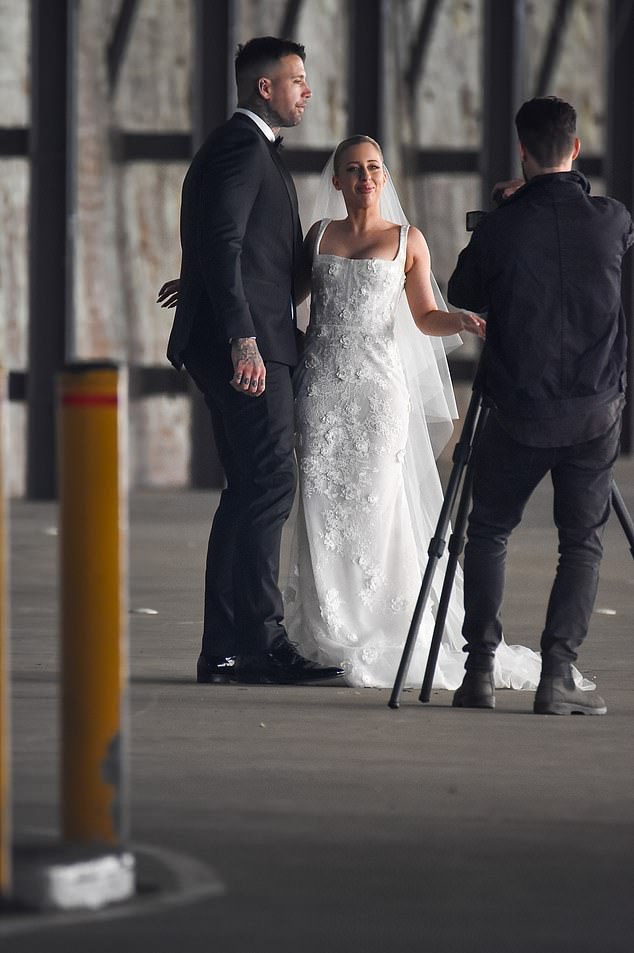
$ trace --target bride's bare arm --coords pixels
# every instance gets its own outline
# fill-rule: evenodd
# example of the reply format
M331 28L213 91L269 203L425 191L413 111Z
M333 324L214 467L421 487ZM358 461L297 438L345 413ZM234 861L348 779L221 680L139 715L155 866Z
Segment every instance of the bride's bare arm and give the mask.
M431 283L431 266L429 250L423 235L417 228L409 228L405 270L406 282L405 287L408 303L416 325L423 333L433 336L444 336L463 331L485 337L486 321L475 314L465 311L441 311L437 307Z

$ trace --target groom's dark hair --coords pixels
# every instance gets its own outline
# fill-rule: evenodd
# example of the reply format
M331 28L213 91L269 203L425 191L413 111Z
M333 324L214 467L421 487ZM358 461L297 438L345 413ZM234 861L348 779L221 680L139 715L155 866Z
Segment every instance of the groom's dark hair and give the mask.
M235 71L239 98L252 93L259 78L266 74L271 65L288 55L297 55L305 62L306 55L304 46L291 40L268 36L254 38L245 43L238 46L235 59Z

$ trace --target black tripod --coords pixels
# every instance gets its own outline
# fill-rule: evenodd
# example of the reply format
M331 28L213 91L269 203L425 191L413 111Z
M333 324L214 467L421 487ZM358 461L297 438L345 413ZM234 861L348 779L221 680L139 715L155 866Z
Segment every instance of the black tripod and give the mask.
M436 528L428 548L428 560L389 703L390 708L397 709L415 646L422 617L429 595L437 564L444 552L446 535L458 494L461 489L452 533L449 540L447 564L419 700L424 703L429 701L450 598L459 557L463 550L467 524L471 503L472 475L471 464L472 454L490 410L483 398L477 373L460 439L455 447L452 458L453 465ZM620 522L634 558L634 524L617 486L613 483L611 499L613 508Z

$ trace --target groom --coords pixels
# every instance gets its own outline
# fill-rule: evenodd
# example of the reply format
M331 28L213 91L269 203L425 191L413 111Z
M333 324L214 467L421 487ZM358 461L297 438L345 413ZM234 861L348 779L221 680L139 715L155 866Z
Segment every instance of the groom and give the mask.
M167 355L178 370L184 364L209 406L216 444L227 482L212 524L206 563L204 627L201 652L197 665L197 682L222 684L231 680L265 684L300 683L342 676L339 668L323 668L297 654L282 625L283 605L277 582L282 529L292 506L295 488L293 398L290 372L297 360L292 276L303 245L294 184L279 154L275 137L280 128L299 124L311 94L304 69L305 51L299 43L272 37L258 37L238 48L235 64L239 107L229 121L211 133L195 156L184 180L181 213L182 261L178 302Z

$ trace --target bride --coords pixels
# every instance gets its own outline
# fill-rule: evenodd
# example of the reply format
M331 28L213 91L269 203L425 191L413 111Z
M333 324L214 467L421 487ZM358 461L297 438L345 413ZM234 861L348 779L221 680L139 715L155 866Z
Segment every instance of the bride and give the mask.
M323 176L317 204L326 214L312 226L305 240L308 285L311 293L310 318L302 361L296 373L296 421L300 495L288 583L284 592L286 629L301 653L322 663L343 666L348 686L389 687L394 680L425 567L428 546L442 505L442 491L435 460L452 431L451 418L457 416L441 338L463 330L484 337L486 323L473 313L439 310L432 285L429 250L421 231L408 225L385 169L380 145L367 136L355 136L341 142ZM456 688L463 678L462 579L457 575L436 670L434 687ZM527 648L504 646L496 656L497 687L533 688L539 677L539 657ZM409 684L422 681L443 576L439 569L409 670Z

